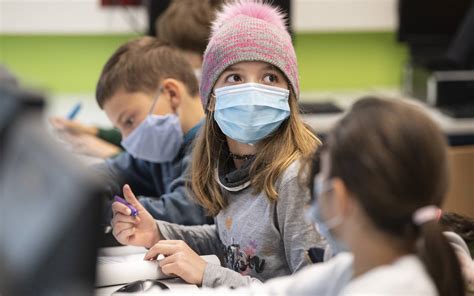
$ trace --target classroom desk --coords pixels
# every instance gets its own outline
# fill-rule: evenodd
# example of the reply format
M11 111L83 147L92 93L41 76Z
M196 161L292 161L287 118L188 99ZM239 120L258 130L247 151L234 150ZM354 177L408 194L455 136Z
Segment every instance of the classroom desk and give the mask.
M474 118L466 119L457 119L449 117L440 112L438 109L430 107L419 101L411 99L401 99L402 101L419 106L427 112L430 116L441 128L446 134L448 136L474 136ZM319 134L326 134L343 115L343 113L337 113L335 114L303 114L304 120ZM343 103L336 102L336 104L345 110L356 100L351 101L346 99Z
M437 109L429 107L422 103L415 100L403 99L404 101L421 106L430 116L436 122L437 122L446 135L450 144L448 152L450 176L450 187L443 206L444 210L454 212L472 217L474 217L474 118L470 119L459 119L451 118L443 114ZM318 135L324 137L336 123L344 114L340 113L338 114L307 114L303 115L303 119L315 130ZM344 104L337 104L344 109L351 105L345 99ZM471 145L463 145L467 143Z
M100 248L98 254L100 256L124 256L138 254L143 254L147 250L141 247L127 246L116 246L114 247L110 247ZM169 279L165 279L159 280L168 286L170 290L174 290L182 294L192 294L193 291L197 291L200 289L195 285L189 284L185 282L179 278L173 278ZM96 296L108 296L112 295L115 291L124 286L124 284L119 284L117 285L101 287L96 287L94 294ZM119 268L121 273L132 273L134 266L133 262L126 262L128 268L131 264L131 269L124 268L124 264L118 264L115 270ZM152 295L159 295L161 294L159 289L155 289L157 290L139 293L134 293L133 295L141 294ZM98 272L97 279L100 279L100 271L104 272L104 269L98 268L97 271ZM122 295L126 295L126 293L122 293ZM135 276L129 275L135 277Z

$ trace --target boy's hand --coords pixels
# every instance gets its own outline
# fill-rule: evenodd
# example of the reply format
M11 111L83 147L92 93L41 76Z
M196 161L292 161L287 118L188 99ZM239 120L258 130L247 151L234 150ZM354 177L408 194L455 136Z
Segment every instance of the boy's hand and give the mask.
M129 245L142 246L150 248L160 240L160 234L155 220L145 209L136 198L129 185L124 185L123 190L124 198L134 207L138 210L138 217L130 217L131 211L126 205L115 201L112 205L113 214L112 225L114 237L123 245Z
M64 141L66 141L69 147L73 152L89 156L106 159L115 155L121 152L121 148L105 141L95 136L90 135L86 134L75 135L67 133L59 136Z
M65 132L73 134L86 134L95 136L99 133L97 127L83 124L79 122L70 120L60 117L51 117L50 116L49 121L54 128L58 131L61 132Z
M188 283L200 285L202 284L205 267L207 266L207 262L192 250L184 241L178 240L161 240L149 250L145 256L144 260L153 260L160 254L167 256L159 262L161 269L165 274L178 276Z

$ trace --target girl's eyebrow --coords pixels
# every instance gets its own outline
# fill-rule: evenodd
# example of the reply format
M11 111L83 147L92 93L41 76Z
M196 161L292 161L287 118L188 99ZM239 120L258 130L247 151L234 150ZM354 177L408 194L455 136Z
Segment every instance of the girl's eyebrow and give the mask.
M238 66L233 65L229 67L223 72L239 71L243 70L242 69L242 68Z
M279 71L279 69L273 65L269 64L270 65L266 65L264 69L264 70L268 70Z
M282 72L276 66L269 64L267 65L266 65L259 71L272 71L280 73ZM232 72L239 72L243 71L242 67L237 66L235 65L231 65L233 66L229 66L225 71L224 69L223 73Z

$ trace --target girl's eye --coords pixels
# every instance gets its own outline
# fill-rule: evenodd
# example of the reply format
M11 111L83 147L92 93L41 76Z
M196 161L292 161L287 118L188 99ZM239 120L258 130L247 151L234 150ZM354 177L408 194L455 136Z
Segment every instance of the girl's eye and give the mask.
M278 81L278 77L274 74L266 74L263 79L265 83L277 83Z
M234 83L242 81L240 76L237 74L233 74L229 75L226 79L226 82L230 83Z

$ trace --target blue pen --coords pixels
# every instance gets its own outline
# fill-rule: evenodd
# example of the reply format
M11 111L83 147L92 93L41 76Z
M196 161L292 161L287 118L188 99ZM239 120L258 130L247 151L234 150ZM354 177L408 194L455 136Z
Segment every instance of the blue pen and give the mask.
M82 106L80 102L79 102L75 104L68 114L67 117L68 120L73 120L76 116L80 110Z
M115 201L123 204L128 207L131 211L131 212L130 216L134 217L138 216L138 210L134 207L128 202L124 199L116 195L115 194L114 199Z

